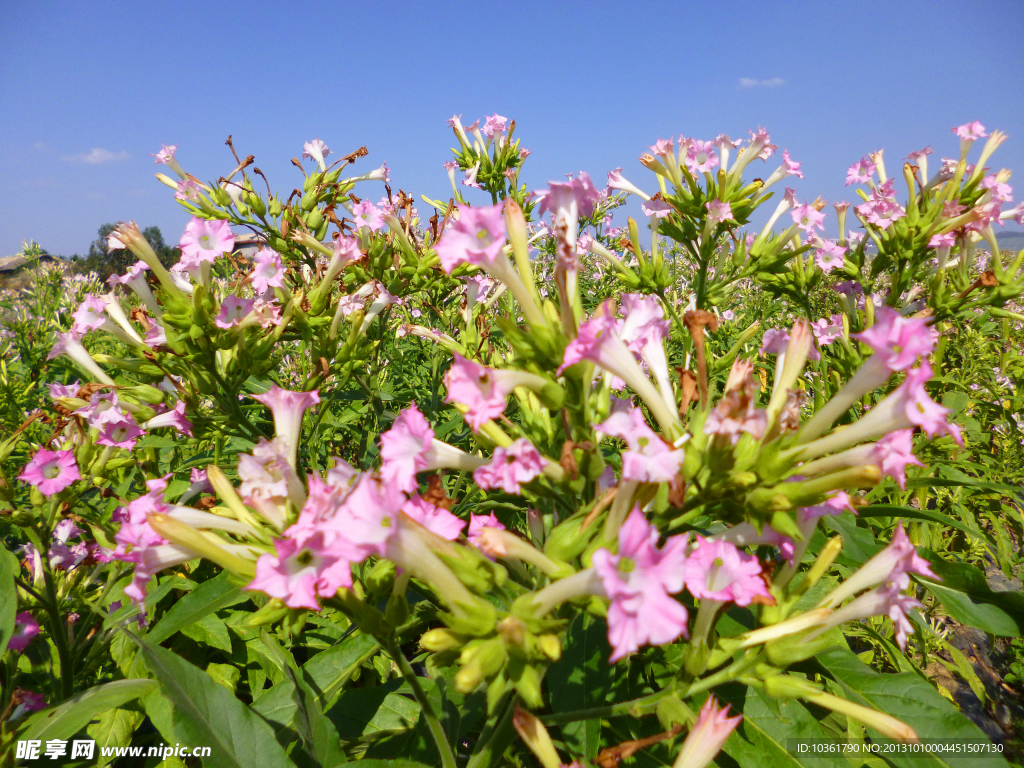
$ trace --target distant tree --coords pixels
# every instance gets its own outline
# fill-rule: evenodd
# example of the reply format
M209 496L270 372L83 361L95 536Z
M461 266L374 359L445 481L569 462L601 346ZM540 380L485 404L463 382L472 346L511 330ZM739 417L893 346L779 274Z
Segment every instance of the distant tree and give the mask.
M96 272L103 281L113 273L122 274L139 259L127 249L108 249L108 237L118 225L111 223L107 223L99 226L97 238L90 244L88 255L78 263L77 270L83 272ZM142 233L164 266L169 267L178 261L180 255L179 249L166 245L160 227L153 226L143 229Z

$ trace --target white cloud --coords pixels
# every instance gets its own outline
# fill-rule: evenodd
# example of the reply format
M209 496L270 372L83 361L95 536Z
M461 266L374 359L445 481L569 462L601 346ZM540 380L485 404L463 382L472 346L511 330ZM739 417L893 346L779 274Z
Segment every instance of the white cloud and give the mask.
M114 161L127 159L131 156L126 151L114 152L100 148L92 148L91 152L65 156L62 159L69 162L81 162L96 165Z
M762 80L750 78L740 78L738 88L743 89L755 87L777 87L785 84L785 80L778 77Z

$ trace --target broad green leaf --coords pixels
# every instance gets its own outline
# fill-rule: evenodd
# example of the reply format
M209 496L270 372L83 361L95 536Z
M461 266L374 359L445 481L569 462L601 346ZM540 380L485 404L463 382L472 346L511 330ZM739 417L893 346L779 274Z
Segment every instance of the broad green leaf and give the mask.
M837 562L844 565L859 567L884 547L875 540L872 530L857 526L856 519L849 515L827 516L823 518L825 525L842 536L843 548Z
M17 591L15 587L15 577L20 571L20 564L16 556L5 548L0 550L0 656L1 658L13 633L17 611Z
M189 594L173 605L147 635L145 640L153 644L159 644L184 628L210 614L248 599L239 586L230 582L229 574L225 572L208 581L204 582Z
M85 727L93 720L108 710L120 707L134 699L145 696L157 688L156 682L149 679L132 679L109 682L92 688L54 707L34 714L27 720L18 738L25 739L67 739Z
M182 628L181 633L189 638L230 654L232 647L230 634L223 620L211 613L204 616Z
M369 659L380 650L380 644L370 636L359 633L353 633L336 645L315 655L302 666L303 678L317 694L319 704L326 710L331 704L354 673Z
M207 665L206 671L215 682L222 685L233 693L235 692L240 676L240 672L238 668L229 664L211 663Z
M141 650L151 671L160 683L161 689L173 707L173 730L177 741L211 747L211 755L203 764L214 768L287 768L294 765L277 741L270 726L232 694L203 671L185 661L172 652L148 642L141 642Z
M412 728L416 724L420 710L419 704L412 699L396 693L403 683L399 679L373 688L356 688L345 691L327 714L337 727L341 738L352 739L382 731L390 731Z
M96 741L98 765L106 765L116 758L112 756L104 757L101 751L103 747L123 747L130 744L135 730L141 723L144 717L143 712L138 708L119 707L102 712L98 721L88 726L87 731L88 736Z
M929 560L932 569L941 580L940 584L927 579L920 579L921 583L934 594L957 620L977 627L993 634L1018 637L1024 630L1024 593L1007 591L997 592L989 587L983 571L968 563L953 563L944 560L934 553L921 549L922 554Z
M851 650L834 648L821 653L815 657L824 672L838 683L850 700L895 717L913 728L921 739L940 738L944 739L987 740L983 732L916 673L904 672L893 674L878 673L863 663ZM932 768L936 766L948 766L952 768L973 768L979 764L973 757L945 756L924 758L890 757L890 761L901 768ZM985 758L986 768L1007 768L1009 764L1002 758ZM874 740L889 741L875 733Z
M830 736L819 722L802 703L796 700L773 700L754 687L747 688L745 694L740 686L729 686L723 692L723 701L730 701L734 706L735 713L743 713L743 721L724 746L723 750L743 768L796 768L804 766L816 768L848 768L848 764L841 759L828 756L803 757L789 752L788 739L824 739ZM737 702L728 696L734 692L741 698Z
M561 659L550 666L545 677L552 712L558 713L601 706L606 703L613 684L608 662L611 650L607 640L605 623L583 613L574 619L566 634ZM570 751L592 757L596 755L600 746L601 722L598 718L561 724L559 729Z

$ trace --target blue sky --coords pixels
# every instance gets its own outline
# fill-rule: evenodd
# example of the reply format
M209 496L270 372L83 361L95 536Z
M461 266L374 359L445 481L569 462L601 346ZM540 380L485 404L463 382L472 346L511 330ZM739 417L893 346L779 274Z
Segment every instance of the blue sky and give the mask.
M844 170L868 151L883 147L894 170L907 152L929 144L942 156L957 151L950 127L974 119L1011 135L992 161L995 166L1024 168L1024 54L1019 43L1024 2L693 3L413 3L133 2L6 3L0 11L0 255L12 254L30 237L57 254L84 253L101 223L127 219L161 227L168 242L176 241L188 218L153 176L152 154L164 143L177 143L179 161L200 179L214 179L234 166L223 140L231 133L241 155L252 154L275 188L288 193L301 177L288 163L316 135L340 155L366 144L371 153L357 168L371 169L387 159L394 188L447 200L446 162L453 138L444 120L459 112L466 122L496 112L517 120L517 134L533 152L521 177L533 187L583 169L603 184L606 171L622 165L628 178L653 192L655 180L635 160L656 138L682 134L707 140L722 132L737 136L760 124L804 166L799 196L854 200Z

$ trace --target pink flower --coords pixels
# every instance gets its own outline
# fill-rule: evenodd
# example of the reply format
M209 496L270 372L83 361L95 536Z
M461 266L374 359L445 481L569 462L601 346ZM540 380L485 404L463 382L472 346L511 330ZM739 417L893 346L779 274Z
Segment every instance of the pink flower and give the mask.
M829 240L822 240L822 247L815 254L815 262L823 272L828 273L837 269L841 270L844 266L844 257L848 249Z
M20 698L21 702L12 714L10 720L17 719L13 716L19 711L24 714L45 709L46 705L46 701L43 694L38 693L22 689L17 689L17 694Z
M837 516L847 511L857 514L849 495L846 491L835 491L823 504L800 508L800 518L801 522L813 520L826 516Z
M867 154L859 161L851 166L848 170L846 182L846 186L856 183L865 184L871 181L871 177L875 170L875 165Z
M885 231L895 221L906 216L904 210L894 201L887 199L879 199L867 202L856 207L857 212L866 218L867 222L875 225Z
M481 515L471 515L467 537L470 543L475 546L479 546L480 536L485 528L490 528L498 530L506 530L506 525L505 527L491 511L487 516Z
M730 203L716 199L705 204L708 211L708 222L712 224L720 224L734 219Z
M956 245L956 234L953 232L949 232L944 234L937 234L932 236L929 241L928 246L931 248L950 248Z
M643 199L648 199L649 196L632 183L625 179L622 175L622 168L617 168L607 173L607 185L609 189L619 190L637 195Z
M657 139L656 144L649 147L650 151L656 156L666 158L664 157L671 158L674 162L674 138L671 137L667 140Z
M231 251L234 247L235 237L227 221L222 220L208 221L195 217L186 225L184 233L179 242L184 262L188 259L188 264L197 264L201 262L212 262L222 255Z
M710 541L697 534L695 549L690 553L682 567L682 573L688 590L698 599L707 599L723 602L734 602L740 606L747 606L757 597L773 600L762 577L762 566L755 556L741 552L734 544L721 540Z
M539 215L550 212L555 220L567 215L575 221L580 216L591 216L596 205L600 200L600 194L587 173L581 171L576 179L571 179L565 182L549 182L549 188L538 193L540 200Z
M449 274L459 265L465 263L483 267L491 265L499 257L506 238L506 232L502 204L486 207L473 207L463 206L459 208L459 220L450 223L435 248L444 270Z
M672 447L648 426L640 409L630 406L611 414L605 422L595 425L595 429L626 441L628 448L622 455L622 480L656 483L672 482L680 470L685 454L683 450Z
M55 401L60 398L75 398L81 387L81 382L77 380L71 384L65 385L55 382L48 383L49 394L50 398Z
M400 509L404 514L428 530L445 539L453 541L459 537L466 526L466 522L462 520L443 507L433 505L418 496L414 496Z
M928 146L920 150L910 152L906 158L908 160L913 163L918 163L928 155L934 154L933 150Z
M641 209L646 216L651 217L663 218L672 213L674 209L662 200L658 199L652 199L641 203Z
M828 318L822 318L810 324L818 346L830 345L843 336L843 314L837 313Z
M353 207L352 214L356 228L361 228L365 227L374 232L378 231L385 226L381 210L368 200L364 200Z
M715 149L715 142L695 140L686 149L685 164L693 175L712 171L719 163L719 159Z
M187 200L195 202L199 201L200 195L200 188L195 179L189 177L177 183L177 189L174 195L177 200Z
M614 663L645 645L663 645L687 635L688 612L683 605L670 596L682 590L686 556L686 538L679 536L669 538L661 550L657 548L659 533L655 526L648 524L638 506L634 508L618 531L618 555L602 548L595 551L592 557L593 568L600 578L606 595L611 602L608 611L608 640L614 650L608 661Z
M902 490L905 488L906 474L906 466L925 466L913 453L913 429L904 429L895 431L882 438L871 447L870 458L880 468L882 472L894 478Z
M514 378L511 382L499 371L485 367L454 353L454 362L445 377L445 383L447 390L446 402L459 403L469 408L464 417L474 431L478 431L487 421L499 417L506 409L506 399L515 387Z
M988 136L983 125L978 121L973 121L953 128L950 130L962 140L969 141L974 141L980 138L984 138Z
M100 433L96 440L97 444L130 450L134 447L136 439L144 434L130 414L120 414L112 408L100 417Z
M343 554L326 545L324 532L315 532L300 542L290 538L275 540L276 556L268 554L262 555L257 562L255 578L245 589L261 591L270 596L283 600L288 607L319 610L318 597L332 597L340 587L352 587L350 562Z
M63 490L81 478L74 454L71 450L52 451L44 449L40 449L25 466L18 478L38 488L43 495L50 496Z
M522 437L506 447L497 446L494 450L491 463L476 469L473 474L474 481L483 489L502 488L506 493L515 494L521 493L521 485L530 482L540 475L546 463L531 443Z
M925 318L905 318L888 306L881 306L876 312L875 324L866 330L853 336L871 349L888 371L893 372L907 369L919 359L930 355L934 348L936 339Z
M284 271L280 254L270 248L260 248L254 258L254 267L251 278L251 283L255 291L261 295L272 287L283 287Z
M324 163L324 158L331 154L330 150L324 142L316 137L314 140L304 143L303 148L302 159L311 159L318 163L323 169Z
M481 131L487 137L493 139L497 136L501 135L507 128L507 118L499 115L496 113L485 119L485 123Z
M722 319L728 322L732 322L735 318L735 314L732 309L722 312Z
M219 312L214 322L217 327L225 329L236 327L252 312L254 305L254 300L233 295L225 297L223 301Z
M802 163L799 163L792 161L789 155L788 150L784 150L782 164L780 169L784 171L787 176L792 175L803 180L804 175L800 170Z
M742 720L742 714L728 719L729 706L719 709L717 699L712 694L706 701L699 713L696 721L690 730L675 761L673 768L706 768L722 748L728 738Z
M275 425L275 440L279 442L292 467L296 467L298 443L301 434L303 414L307 409L320 402L319 391L291 391L280 388L275 383L267 393L251 397L271 409Z
M39 634L40 630L40 625L32 616L29 612L25 611L17 614L15 618L15 624L13 632L7 643L7 647L14 652L20 652L29 645L33 638Z
M161 150L157 153L150 155L155 157L154 164L168 164L174 160L175 152L179 145L162 145Z
M815 229L822 228L825 217L825 214L816 210L813 206L806 204L797 206L789 213L799 229L809 235L814 234Z
M741 433L751 434L756 441L761 439L767 426L767 418L765 410L756 408L756 385L754 381L752 362L747 360L735 360L726 383L725 392L705 421L704 432L709 435L717 435L728 437L730 444L735 445L739 440Z
M146 430L150 430L158 428L171 427L180 433L191 437L193 424L185 415L185 405L184 401L180 400L175 403L174 408L157 415L148 421L143 425Z
M105 311L106 303L103 299L97 296L88 296L72 315L74 322L71 331L81 336L98 329L104 325L108 319Z
M787 345L789 341L789 333L784 329L771 328L765 331L760 349L761 354L783 354L786 350Z

